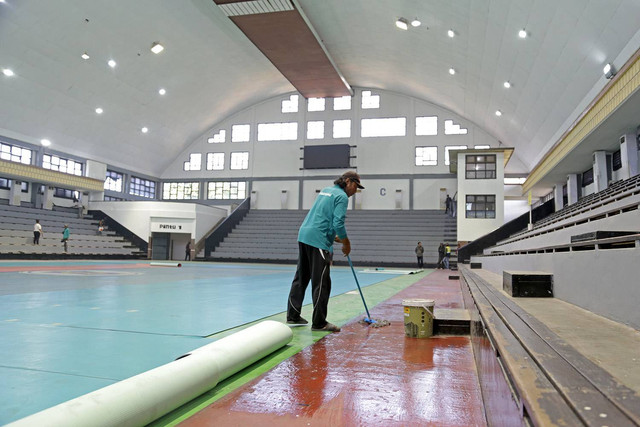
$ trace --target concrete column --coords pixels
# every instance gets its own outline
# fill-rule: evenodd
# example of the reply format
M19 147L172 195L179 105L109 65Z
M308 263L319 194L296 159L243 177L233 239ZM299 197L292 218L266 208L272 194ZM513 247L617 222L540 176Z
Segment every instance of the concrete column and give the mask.
M563 197L563 187L564 183L558 183L553 187L554 199L555 211L558 211L564 208Z
M621 179L627 179L638 174L638 148L635 135L633 133L629 133L622 136L620 140L621 161L622 167L620 171Z
M9 191L9 204L15 206L20 206L21 204L21 181L13 180L11 181L13 181Z
M568 174L567 177L567 191L568 205L571 205L577 202L579 198L578 174Z
M596 193L601 191L607 188L608 184L607 179L607 160L605 151L597 151L593 153L593 167L594 185L594 189Z
M53 200L55 189L53 186L44 185L44 192L42 200L42 207L43 209L52 210L53 208Z

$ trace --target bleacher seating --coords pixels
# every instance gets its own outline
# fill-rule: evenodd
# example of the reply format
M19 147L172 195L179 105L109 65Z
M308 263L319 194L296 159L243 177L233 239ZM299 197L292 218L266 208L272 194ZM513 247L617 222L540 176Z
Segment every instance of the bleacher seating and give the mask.
M55 257L64 255L78 257L86 257L101 256L123 258L140 258L139 249L107 229L98 234L98 222L90 218L78 218L77 209L69 208L56 208L52 210L45 210L22 206L14 206L6 204L0 204L0 257L27 257L38 256ZM33 227L36 219L39 219L43 230L39 245L33 245ZM65 254L61 236L65 224L69 226L70 236L68 244L68 252Z
M351 257L354 263L365 265L415 266L416 260L414 250L419 240L425 248L424 260L425 266L435 266L438 257L437 248L440 242L456 243L456 219L449 216L440 210L425 210L415 211L349 210L347 214L346 226L352 245ZM244 260L282 262L295 262L298 256L297 239L298 229L308 211L276 210L251 210L240 223L211 254L210 260ZM338 243L334 260L337 264L343 262Z

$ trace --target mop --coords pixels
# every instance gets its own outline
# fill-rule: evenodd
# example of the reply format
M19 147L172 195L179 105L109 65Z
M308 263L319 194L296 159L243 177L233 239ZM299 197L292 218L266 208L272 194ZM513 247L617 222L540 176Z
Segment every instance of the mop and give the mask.
M386 326L391 324L387 320L373 319L371 317L362 292L358 279L351 260L349 255L347 255L348 262L354 277L356 283L362 300L364 305L367 316L359 323L365 323L371 325L374 327L381 327Z

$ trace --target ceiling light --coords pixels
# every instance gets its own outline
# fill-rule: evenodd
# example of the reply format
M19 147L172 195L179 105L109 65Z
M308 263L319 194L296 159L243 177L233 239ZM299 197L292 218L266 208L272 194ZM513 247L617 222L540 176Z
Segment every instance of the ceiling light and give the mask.
M456 71L454 68L450 68L449 70L449 74L454 75L455 75Z
M153 53L158 54L164 50L164 46L162 45L158 42L154 42L152 45L151 50Z
M41 141L41 145L45 147L47 147L51 145L51 141L47 139L42 139Z
M112 59L108 61L108 65L112 68L113 68L117 65L115 61Z
M147 127L143 127L141 130L142 133L146 133L148 132L148 128Z
M5 76L9 77L14 76L14 72L10 69L3 69L2 71Z
M455 35L455 33L451 28L447 33L450 38L453 38Z
M90 57L85 51L81 56L81 57L83 60L87 60L91 58Z
M520 30L518 34L520 38L524 38L523 39L527 37L527 35L528 35L526 30L525 29L521 29L523 30Z
M604 73L606 78L609 79L610 79L616 75L616 72L613 66L609 63L607 63L603 69L603 73Z
M503 84L505 88L510 88L511 86L511 85L509 81L505 81L504 84Z
M502 113L500 110L496 110L495 115L499 117L503 114Z
M414 27L419 27L421 25L421 21L418 20L417 17L411 22L411 25Z
M95 109L95 111L97 114L101 114L103 113L103 109L99 107Z
M404 30L408 30L408 21L404 18L400 18L396 21L395 25L400 29Z
M161 95L165 95L166 94L166 90L164 88L160 88L162 89L159 89L158 93Z

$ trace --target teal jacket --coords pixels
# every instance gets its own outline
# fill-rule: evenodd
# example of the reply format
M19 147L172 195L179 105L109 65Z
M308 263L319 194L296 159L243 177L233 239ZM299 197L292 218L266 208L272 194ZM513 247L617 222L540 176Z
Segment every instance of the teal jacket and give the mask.
M68 239L69 237L69 233L70 233L68 228L65 228L63 231L63 239Z
M318 195L311 209L300 227L298 237L298 241L308 245L329 251L332 251L332 246L336 235L341 239L347 238L347 232L344 224L348 203L348 197L345 191L337 185L333 186L324 188Z

